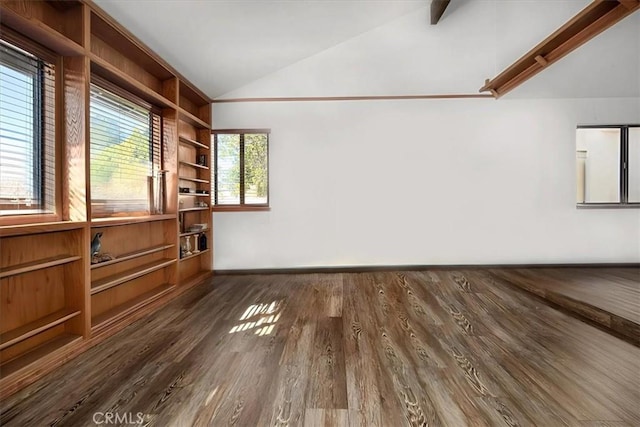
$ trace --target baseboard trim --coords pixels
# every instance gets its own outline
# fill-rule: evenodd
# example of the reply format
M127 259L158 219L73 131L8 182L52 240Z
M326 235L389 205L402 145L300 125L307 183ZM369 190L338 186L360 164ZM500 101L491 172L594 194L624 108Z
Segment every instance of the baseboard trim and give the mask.
M224 269L214 270L214 275L240 275L263 274L303 274L326 273L349 273L372 272L404 271L441 270L473 269L540 268L640 268L640 263L565 263L563 264L458 264L444 265L440 264L434 265L395 265L373 266L319 266L284 268L248 269Z

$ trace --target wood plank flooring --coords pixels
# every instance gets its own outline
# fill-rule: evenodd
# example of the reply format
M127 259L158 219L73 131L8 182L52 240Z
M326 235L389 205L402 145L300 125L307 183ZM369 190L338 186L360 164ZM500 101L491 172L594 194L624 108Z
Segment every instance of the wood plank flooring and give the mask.
M548 300L564 308L587 318L626 337L636 344L640 344L640 268L602 268L589 267L585 268L546 268L524 269L499 269L490 271L499 278Z
M556 310L486 270L234 276L221 276L192 290L71 361L49 375L0 403L0 426L88 426L103 423L111 413L111 425L135 425L140 414L141 425L160 426L546 426L640 426L640 348Z

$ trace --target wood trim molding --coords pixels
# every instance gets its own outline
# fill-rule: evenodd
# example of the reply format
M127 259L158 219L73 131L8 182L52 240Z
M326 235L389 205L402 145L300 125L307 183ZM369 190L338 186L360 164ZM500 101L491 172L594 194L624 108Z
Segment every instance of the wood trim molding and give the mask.
M515 269L532 268L611 268L615 267L636 268L640 268L640 263L560 263L558 264L465 264L437 265L396 265L374 266L324 266L281 268L251 269L220 269L214 270L214 275L240 275L263 274L302 274L325 273L348 273L371 272L404 271L443 270L466 269L494 269L499 268L504 269L511 268Z
M640 0L595 0L561 27L493 79L487 79L479 92L489 92L497 98L514 89L552 64L556 62L607 29L613 26L627 16L640 9Z
M444 99L493 98L493 95L481 94L438 94L428 95L398 95L378 96L374 95L370 96L336 96L314 97L271 97L239 98L217 99L212 100L212 103L229 103L252 102L311 102L334 101L370 101L393 100L408 100L431 99Z

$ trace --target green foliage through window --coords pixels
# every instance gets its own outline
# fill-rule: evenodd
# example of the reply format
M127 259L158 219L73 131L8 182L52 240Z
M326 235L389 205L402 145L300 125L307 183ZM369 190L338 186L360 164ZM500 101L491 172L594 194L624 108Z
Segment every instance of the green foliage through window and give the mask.
M219 206L268 206L268 147L269 133L262 131L253 131L247 130L246 132L222 131L215 132L213 139L215 164L213 180L215 184L215 198L214 203Z
M153 115L151 111L99 86L92 84L91 89L90 118L90 174L92 207L94 215L102 216L122 212L149 212L149 199L150 178L159 167L156 163L159 158L159 135L154 135L152 123Z

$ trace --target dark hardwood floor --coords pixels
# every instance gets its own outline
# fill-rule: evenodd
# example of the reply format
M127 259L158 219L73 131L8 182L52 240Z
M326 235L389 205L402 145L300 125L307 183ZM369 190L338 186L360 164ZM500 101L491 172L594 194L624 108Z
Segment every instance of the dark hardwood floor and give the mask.
M640 344L640 268L605 268L583 267L581 268L546 268L524 269L502 269L490 270L495 276L548 300L564 308L587 318L626 337L633 343Z
M165 426L439 426L565 426L640 426L640 348L549 306L486 270L436 271L240 276L221 276L184 294L166 307L123 330L0 404L1 426L85 426L103 422L107 414L135 423L139 412L144 425Z

